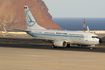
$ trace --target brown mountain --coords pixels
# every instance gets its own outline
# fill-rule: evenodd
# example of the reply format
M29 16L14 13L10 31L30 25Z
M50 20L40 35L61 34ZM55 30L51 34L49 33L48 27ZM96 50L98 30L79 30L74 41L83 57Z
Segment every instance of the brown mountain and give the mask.
M0 0L0 28L2 28L2 25L6 26L7 29L14 28L21 29L25 29L27 28L26 23L24 8L24 5L28 5L37 22L39 25L45 28L50 29L60 29L58 30L62 29L54 22L53 22L51 18L53 17L48 13L48 9L44 2L41 0Z

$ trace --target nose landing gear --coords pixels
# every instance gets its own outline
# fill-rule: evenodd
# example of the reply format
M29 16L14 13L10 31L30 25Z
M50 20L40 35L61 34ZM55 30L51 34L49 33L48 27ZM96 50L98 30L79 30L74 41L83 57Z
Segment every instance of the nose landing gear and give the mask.
M91 45L90 50L94 50L92 49L97 45Z

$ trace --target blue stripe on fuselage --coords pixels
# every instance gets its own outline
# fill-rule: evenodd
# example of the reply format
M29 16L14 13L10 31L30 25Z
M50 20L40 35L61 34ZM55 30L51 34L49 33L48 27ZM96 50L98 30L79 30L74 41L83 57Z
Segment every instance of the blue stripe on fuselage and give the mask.
M52 34L40 33L33 33L27 32L29 35L34 36L40 35L45 36L50 36L61 37L65 37L78 38L84 38L84 36L79 36L67 35L56 34Z

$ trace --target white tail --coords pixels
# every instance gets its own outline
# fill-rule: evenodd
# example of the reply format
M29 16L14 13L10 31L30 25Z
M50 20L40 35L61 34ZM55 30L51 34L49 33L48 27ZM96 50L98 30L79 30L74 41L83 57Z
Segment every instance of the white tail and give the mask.
M24 6L26 18L27 26L29 30L36 29L46 29L38 25L35 19L27 5Z

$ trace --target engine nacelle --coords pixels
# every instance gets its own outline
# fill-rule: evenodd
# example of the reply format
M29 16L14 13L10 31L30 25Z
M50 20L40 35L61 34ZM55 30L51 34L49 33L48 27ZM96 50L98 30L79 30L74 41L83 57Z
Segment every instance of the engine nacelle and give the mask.
M67 46L67 42L63 41L55 41L53 45L59 47L66 47Z

